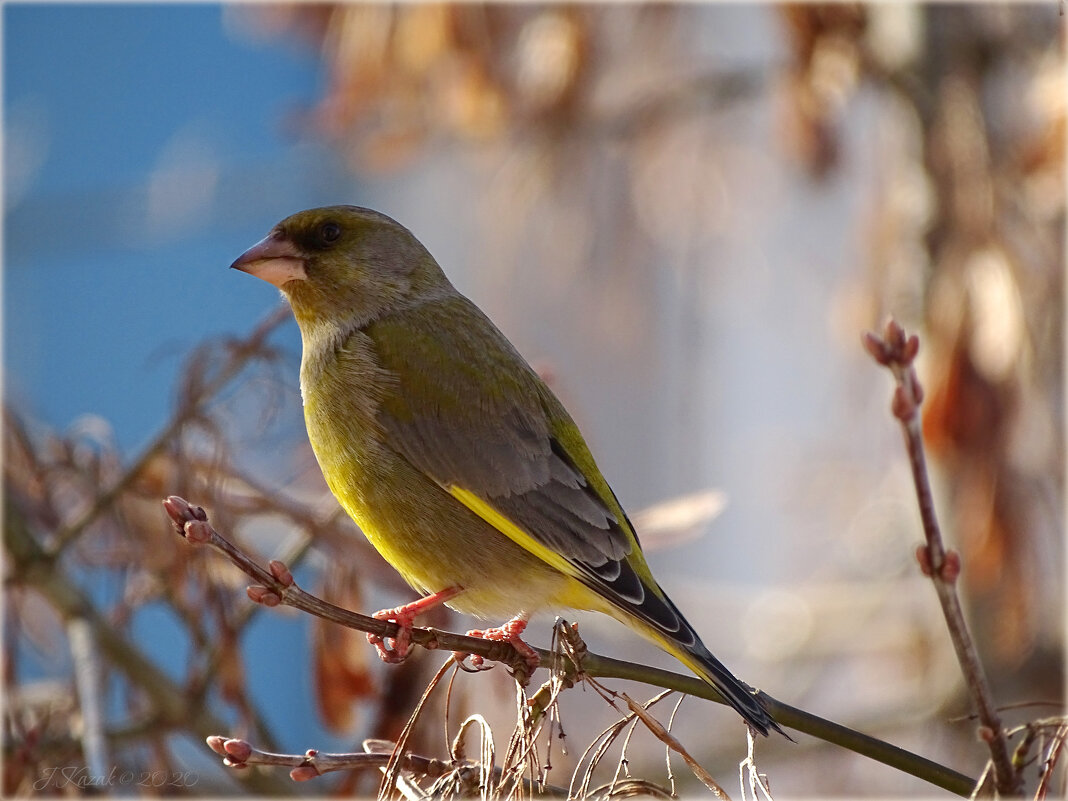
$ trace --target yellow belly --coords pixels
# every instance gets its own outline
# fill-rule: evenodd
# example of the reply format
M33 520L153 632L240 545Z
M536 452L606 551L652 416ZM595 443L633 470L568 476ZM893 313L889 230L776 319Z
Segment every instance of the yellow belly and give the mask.
M501 533L381 441L374 401L369 394L357 393L347 381L352 375L365 376L374 369L368 343L354 336L338 357L359 364L359 370L343 364L312 375L316 364L305 355L301 378L309 438L330 490L383 557L419 592L427 594L459 586L464 591L448 603L451 608L483 618L501 620L547 608L599 608L597 595Z
M378 552L420 593L428 594L459 585L464 591L447 604L458 611L485 619L503 620L522 613L532 614L542 609L589 608L595 597L588 589L516 544L402 459L392 454L381 456L370 470L323 469L332 491Z

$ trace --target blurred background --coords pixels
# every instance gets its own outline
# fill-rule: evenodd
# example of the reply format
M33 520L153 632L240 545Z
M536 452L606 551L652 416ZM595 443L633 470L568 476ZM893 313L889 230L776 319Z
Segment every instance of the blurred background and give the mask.
M985 761L934 591L912 558L922 536L899 430L889 413L891 379L862 352L859 335L893 315L920 338L926 436L947 540L964 554L964 600L998 701L1010 726L1055 714L1064 704L1064 230L1065 40L1057 4L1033 5L465 5L3 5L4 794L71 793L49 769L163 771L164 785L113 781L101 789L115 794L295 794L284 770L226 772L202 743L207 734L242 736L268 751L357 750L365 737L395 738L442 656L421 652L399 668L378 665L362 637L246 601L243 574L176 537L158 502L173 492L207 508L216 527L262 559L285 558L305 588L364 613L413 598L329 497L305 438L297 382L300 337L276 290L226 267L281 218L306 207L348 202L381 210L406 224L549 381L577 420L617 495L632 513L669 502L672 515L641 514L641 536L658 579L733 673L780 699L978 776ZM777 795L927 796L928 784L802 736L760 744L758 763ZM672 731L731 793L745 741L732 711L689 699ZM553 751L550 782L566 786L583 750L617 715L593 694L572 689L560 703L567 752ZM450 726L476 711L487 716L502 748L514 723L513 684L502 669L457 679ZM573 615L592 650L670 667L672 662L609 620ZM643 732L627 751L630 773L666 786L662 746ZM298 787L302 794L373 793L378 776L337 774ZM413 751L446 757L439 700L416 730ZM700 788L682 765L675 767L681 793ZM548 644L550 619L530 628L532 643ZM445 616L428 622L463 631L473 621ZM637 698L651 689L617 683ZM592 785L612 780L612 761Z

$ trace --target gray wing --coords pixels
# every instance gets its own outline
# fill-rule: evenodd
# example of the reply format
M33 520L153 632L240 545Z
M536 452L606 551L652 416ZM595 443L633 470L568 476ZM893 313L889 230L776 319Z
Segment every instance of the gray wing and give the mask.
M678 610L655 583L644 560L633 528L608 485L601 483L605 498L587 481L579 465L585 464L589 475L600 475L572 420L556 398L496 327L470 302L461 296L382 319L369 328L383 366L397 377L382 399L379 418L389 442L404 458L443 487L458 486L476 494L574 567L577 578L621 607L662 632L699 659L706 678L763 735L777 725L748 690L706 648Z
M575 569L576 578L688 648L699 642L696 634L649 574L633 528L610 488L602 483L603 495L586 479L579 464L600 475L570 416L540 378L486 316L462 296L397 313L368 327L383 366L397 377L380 404L379 418L391 447L442 487L458 486L479 496L543 545L565 558Z
M590 486L553 433L547 404L571 423L561 405L512 345L472 303L459 296L395 314L374 323L366 330L375 343L382 366L397 378L381 402L379 419L389 442L403 457L444 487L459 486L490 502L545 545L568 559L594 568L624 559L633 549L621 508L612 508Z

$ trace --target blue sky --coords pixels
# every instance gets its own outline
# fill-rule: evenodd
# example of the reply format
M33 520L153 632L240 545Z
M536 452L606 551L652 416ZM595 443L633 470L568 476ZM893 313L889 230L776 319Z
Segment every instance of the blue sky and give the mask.
M5 399L24 414L62 431L88 413L108 420L123 451L132 456L170 414L177 369L190 346L221 332L245 333L281 300L274 288L227 269L232 260L283 217L298 209L344 199L352 183L326 146L296 140L286 132L286 117L314 102L321 77L316 53L285 42L259 42L232 34L220 6L4 4L3 11L5 178L3 301ZM281 677L307 673L305 622L266 613L253 626L245 643L252 653L272 652L272 659L255 663L249 680L272 724L284 726L293 749L324 741L311 710L310 683ZM162 661L183 664L187 644L164 609L149 607L134 619L132 633ZM92 576L93 595L105 603L121 591L121 577ZM63 656L27 666L31 675L63 675ZM277 338L297 351L300 339L291 324ZM286 381L297 383L295 365Z
M286 116L313 103L321 77L316 54L291 43L259 42L231 34L218 5L8 5L4 6L5 220L4 271L5 382L8 399L47 424L64 429L82 414L99 414L114 424L119 443L130 451L150 436L167 413L179 356L193 343L220 331L245 331L277 300L272 288L240 280L225 267L277 220L296 210L345 196L344 174L326 146L295 141L286 131Z

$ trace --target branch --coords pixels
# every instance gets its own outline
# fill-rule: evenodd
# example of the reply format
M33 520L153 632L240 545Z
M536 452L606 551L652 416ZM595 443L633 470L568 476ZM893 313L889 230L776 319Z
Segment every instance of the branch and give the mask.
M251 358L261 351L264 342L270 333L289 317L288 306L273 310L246 338L230 343L228 359L212 378L196 387L189 397L184 399L173 419L164 427L119 478L96 497L91 505L79 517L56 532L50 550L51 556L57 556L81 535L83 531L105 511L109 509L117 498L142 474L145 468L187 424L205 402L209 400L244 368Z
M38 542L9 502L5 507L2 531L4 546L8 560L8 584L30 587L44 597L60 617L67 621L81 620L107 663L122 671L132 684L142 691L152 704L155 724L183 729L204 736L223 728L221 720L201 705L190 703L185 690L168 676L140 649L133 644L107 619L54 558ZM261 774L251 773L242 777L246 787L258 794L268 796L293 794L284 786Z
M956 586L961 570L961 560L958 552L944 547L927 471L919 409L923 399L923 391L913 365L920 344L916 335L907 337L902 327L892 319L887 322L883 338L870 331L864 335L863 344L875 361L892 371L896 384L891 411L901 423L913 477L926 543L918 547L916 555L923 573L932 579L971 699L980 721L979 736L989 746L997 790L1003 797L1022 794L1022 776L1012 765L1006 738L983 667L964 617Z
M223 757L224 766L239 770L255 765L291 767L290 776L294 782L307 781L328 773L345 770L375 769L386 770L394 760L400 759L400 768L427 778L438 779L452 772L463 771L474 772L476 781L480 766L472 762L446 761L409 753L396 754L396 744L388 741L367 740L363 743L365 753L326 753L311 748L303 754L280 754L260 750L245 740L216 736L207 737L206 741L211 750ZM538 783L537 787L539 795L567 798L566 789ZM526 778L523 783L527 791L535 786ZM499 779L504 772L496 767L492 773Z
M252 601L269 606L286 605L357 630L392 639L397 633L397 624L358 614L326 602L298 587L284 563L274 560L264 569L210 526L205 511L176 496L170 496L163 503L179 534L192 544L209 546L221 551L239 568L259 583L246 591ZM969 796L976 780L918 755L785 704L761 692L759 698L779 723L883 763L961 796ZM582 672L591 677L627 679L682 692L719 703L726 703L715 689L701 679L590 653L584 649L578 654ZM431 650L442 648L462 653L477 654L488 660L505 663L515 673L525 676L526 662L510 643L490 641L426 628L412 628L411 642ZM534 648L545 668L554 665L554 656L549 650Z
M650 714L646 708L632 699L625 693L620 694L633 714L638 717L653 735L659 739L669 748L679 754L698 779L712 792L714 796L725 801L730 801L729 796L707 771L693 758L682 744L657 720Z
M310 748L303 754L281 754L259 750L245 740L212 735L206 738L207 745L217 754L223 757L223 765L239 770L252 765L265 765L290 767L293 781L302 782L333 771L375 768L385 768L391 759L391 750L360 753L326 753ZM454 769L449 763L440 760L405 753L400 757L404 768L415 773L433 778L437 778Z
M179 532L190 543L215 548L227 556L234 565L259 583L246 590L250 600L266 606L286 605L341 625L385 638L395 638L399 630L396 623L358 614L332 604L305 591L296 584L287 566L278 560L272 560L265 569L217 532L208 522L206 512L176 496L170 496L162 503ZM429 650L444 649L478 655L490 660L507 664L515 671L525 671L525 662L510 643L460 635L429 629L413 628L411 642ZM541 652L543 660L548 652Z

